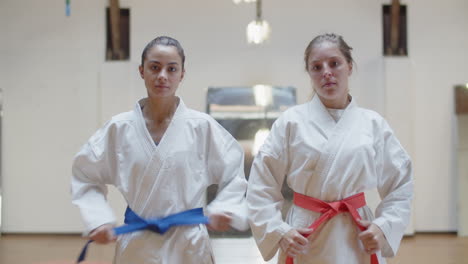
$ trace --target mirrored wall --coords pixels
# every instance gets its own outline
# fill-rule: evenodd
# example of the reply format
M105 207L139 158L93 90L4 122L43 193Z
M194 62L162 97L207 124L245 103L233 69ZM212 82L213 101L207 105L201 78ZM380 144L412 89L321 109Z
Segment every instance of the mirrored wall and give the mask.
M268 135L273 123L281 113L290 107L296 105L296 89L293 87L286 87L262 85L257 85L250 87L210 87L207 92L206 111L209 114L237 139L244 150L245 156L244 169L247 180L253 160L260 147ZM231 231L220 234L213 232L212 235L217 236L250 236L250 231L244 232ZM288 208L293 195L285 183L283 185L283 194L288 202L285 205L283 212ZM207 197L208 202L212 200L215 196L217 191L217 186L212 186L208 188Z

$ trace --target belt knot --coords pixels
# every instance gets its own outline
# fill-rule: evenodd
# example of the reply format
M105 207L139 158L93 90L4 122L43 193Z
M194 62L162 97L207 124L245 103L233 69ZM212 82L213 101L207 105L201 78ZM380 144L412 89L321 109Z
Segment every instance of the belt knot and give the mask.
M300 207L311 211L318 212L322 213L322 215L312 223L309 227L315 232L321 224L326 222L338 214L346 212L350 213L354 222L358 227L363 232L366 228L362 226L358 221L362 219L357 210L357 209L362 207L366 205L365 196L362 192L339 201L327 202L311 197L301 194L295 192L293 200L294 204ZM371 264L378 264L378 260L376 255L372 253L371 258ZM287 257L286 264L293 264L293 260L291 257ZM307 237L311 234L301 234L305 237Z

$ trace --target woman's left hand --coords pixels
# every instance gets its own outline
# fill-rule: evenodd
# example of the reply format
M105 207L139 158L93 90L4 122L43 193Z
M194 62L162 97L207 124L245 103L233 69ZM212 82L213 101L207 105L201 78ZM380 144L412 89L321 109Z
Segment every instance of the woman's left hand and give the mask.
M219 231L221 232L229 230L232 219L232 217L227 213L213 213L208 216L209 218L209 223L207 226L210 230Z
M371 254L370 255L375 253L380 250L385 239L385 237L381 229L376 225L368 221L364 220L359 221L362 226L367 227L367 230L361 232L358 237L359 239L362 243L366 252L366 253Z

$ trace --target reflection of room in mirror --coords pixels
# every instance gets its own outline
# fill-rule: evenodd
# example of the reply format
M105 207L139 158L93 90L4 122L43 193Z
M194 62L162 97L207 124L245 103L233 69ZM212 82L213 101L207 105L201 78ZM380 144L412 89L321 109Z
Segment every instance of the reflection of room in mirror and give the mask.
M272 125L277 118L287 109L292 106L296 105L296 89L293 87L284 87L264 85L256 85L251 87L210 87L207 92L207 104L206 108L207 112L227 130L239 142L245 153L244 170L247 180L250 173L250 169L254 158L259 149L268 135ZM285 198L285 204L283 208L283 214L285 214L291 203L292 193L285 182L283 185L283 194ZM221 236L234 236L238 237L251 236L250 231L244 232L233 231L225 232ZM214 198L217 191L217 186L209 186L207 193L207 201L209 202ZM212 231L213 236L220 236L221 234Z

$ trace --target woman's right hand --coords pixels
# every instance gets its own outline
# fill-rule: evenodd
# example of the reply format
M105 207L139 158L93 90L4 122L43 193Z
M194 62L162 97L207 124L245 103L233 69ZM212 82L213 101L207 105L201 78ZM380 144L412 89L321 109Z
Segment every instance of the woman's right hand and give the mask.
M308 239L300 234L309 234L313 232L313 229L306 228L302 229L293 229L288 232L283 236L279 242L281 249L290 257L294 258L302 254L306 253L309 243Z
M115 242L117 238L115 235L113 230L114 226L113 224L104 224L95 229L90 233L89 238L99 244L107 244L111 242Z

